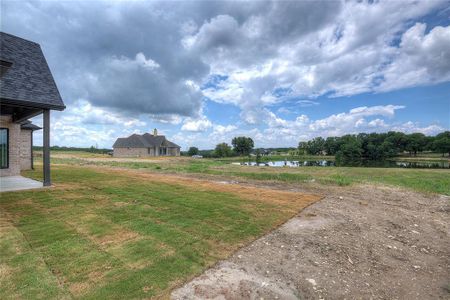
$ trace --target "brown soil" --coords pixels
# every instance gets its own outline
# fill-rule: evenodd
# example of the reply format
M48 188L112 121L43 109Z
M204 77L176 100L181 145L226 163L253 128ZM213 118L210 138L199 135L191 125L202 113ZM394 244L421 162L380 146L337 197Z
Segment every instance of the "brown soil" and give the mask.
M173 299L327 299L450 299L450 197L435 195L425 195L400 189L366 185L346 188L316 187L312 192L325 195L324 199L309 206L298 215L274 231L240 250L227 260L219 262L216 266L172 293ZM283 184L283 188L296 189L294 185L290 186ZM271 188L281 188L276 183Z

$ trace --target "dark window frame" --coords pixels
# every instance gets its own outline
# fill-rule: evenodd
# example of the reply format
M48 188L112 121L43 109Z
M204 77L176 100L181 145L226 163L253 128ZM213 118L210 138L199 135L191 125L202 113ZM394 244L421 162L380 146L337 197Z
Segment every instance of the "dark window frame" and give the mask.
M9 137L9 128L5 128L1 127L0 130L6 130L6 141L7 145L6 150L6 167L0 165L0 169L9 169L9 148L10 144Z

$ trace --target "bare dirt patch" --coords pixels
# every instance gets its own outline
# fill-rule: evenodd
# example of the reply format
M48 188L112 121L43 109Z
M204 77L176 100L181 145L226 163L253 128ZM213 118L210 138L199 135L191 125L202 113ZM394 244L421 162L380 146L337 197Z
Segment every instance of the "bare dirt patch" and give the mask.
M14 269L6 264L0 263L0 280L5 281L9 279L12 275L14 273Z
M68 288L71 294L77 296L79 296L85 293L90 289L91 285L87 282L79 282L71 284L70 284Z
M97 154L89 153L84 153L82 154L78 152L71 153L67 152L66 153L52 152L52 158L70 159L73 158L81 160L88 162L132 162L165 163L177 163L190 160L190 158L186 157L126 157L122 158L112 157L108 155Z
M435 195L425 195L400 189L366 185L357 187L337 188L325 188L315 191L327 195L324 199L306 208L298 215L274 231L240 250L227 260L220 262L214 267L172 293L172 299L277 299L293 299L297 298L322 299L450 299L450 197Z
M103 246L110 245L121 244L127 241L137 239L140 235L136 232L128 230L129 229L120 228L120 229L113 231L115 232L95 239L99 244Z

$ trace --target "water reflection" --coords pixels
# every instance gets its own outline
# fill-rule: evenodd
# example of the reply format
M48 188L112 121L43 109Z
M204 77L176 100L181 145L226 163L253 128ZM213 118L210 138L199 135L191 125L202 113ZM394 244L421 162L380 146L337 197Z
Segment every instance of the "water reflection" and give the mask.
M335 162L334 161L326 160L319 160L297 161L293 161L287 160L285 161L274 161L257 163L255 162L250 162L232 163L237 165L256 166L281 167L291 167L312 166L335 166Z
M385 161L362 161L352 165L352 166L369 167L399 168L425 168L442 169L446 169L450 168L449 161L400 161L387 160ZM337 165L335 161L327 160L306 160L302 161L294 160L286 160L282 161L278 161L262 162L258 163L254 162L237 162L231 163L236 165L255 166L280 167L299 167L308 166L329 167L333 167Z

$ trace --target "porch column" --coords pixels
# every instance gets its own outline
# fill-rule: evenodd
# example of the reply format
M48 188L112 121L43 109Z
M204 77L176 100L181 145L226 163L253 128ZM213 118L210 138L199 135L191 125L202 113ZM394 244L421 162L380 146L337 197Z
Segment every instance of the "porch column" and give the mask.
M31 130L31 142L30 140L31 144L30 154L31 156L31 169L34 170L34 159L33 154L34 156L33 149L33 136L34 130Z
M43 111L43 168L44 186L51 186L50 165L50 110L47 109Z

